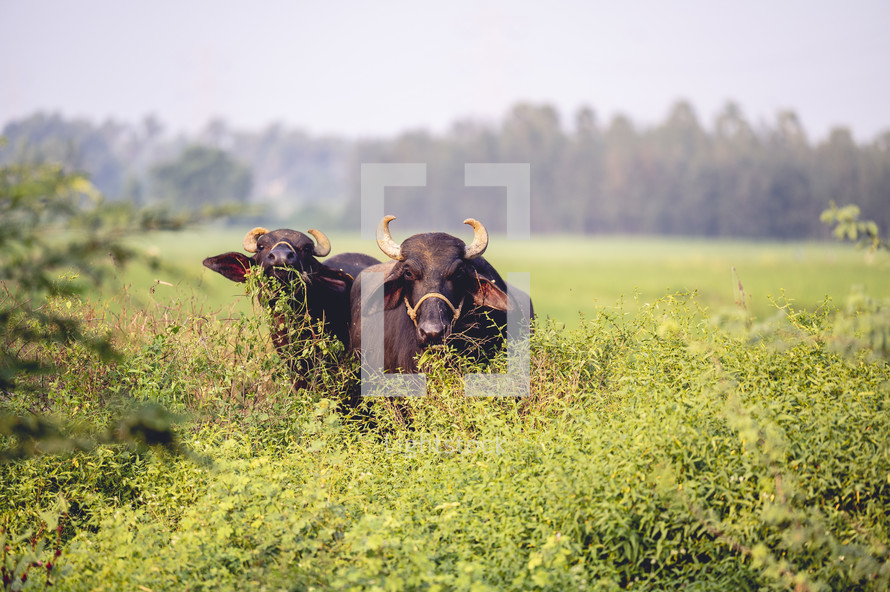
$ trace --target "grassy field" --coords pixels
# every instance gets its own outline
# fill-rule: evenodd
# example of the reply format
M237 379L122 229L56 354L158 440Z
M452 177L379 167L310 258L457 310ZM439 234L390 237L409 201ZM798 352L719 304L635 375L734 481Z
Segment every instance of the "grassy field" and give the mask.
M696 291L698 302L713 312L737 306L739 280L745 290L748 310L758 320L772 315L776 309L770 300L785 297L801 308L815 309L827 296L840 307L853 286L860 285L872 296L890 295L890 263L885 253L867 263L864 253L847 244L800 242L788 243L691 239L623 237L536 237L529 241L510 241L493 236L486 256L503 275L510 271L530 272L532 297L537 314L575 327L583 314L587 319L603 307L613 307L620 302L630 310L670 292ZM181 233L159 233L142 239L139 244L155 253L172 271L133 266L102 294L107 300L118 286L125 285L137 299L155 298L163 302L182 302L194 295L214 309L229 310L236 301L238 309L248 310L250 304L239 287L201 266L204 257L232 250L240 251L243 229L207 229ZM351 235L330 234L334 253L357 251L382 257L374 242ZM155 284L157 279L174 285Z
M162 262L160 269L130 267L88 302L60 296L42 303L41 311L75 320L87 332L81 339L47 337L36 345L29 330L7 337L7 351L31 353L47 372L21 374L13 389L0 391L0 577L3 590L338 590L362 591L639 590L890 590L890 314L886 302L861 298L857 309L794 311L770 323L701 322L701 308L734 310L740 279L755 317L772 316L768 297L783 293L801 308L817 308L827 294L840 306L853 284L886 299L890 277L886 258L866 263L861 252L838 244L779 244L631 238L543 238L513 244L494 236L488 256L500 271L530 271L532 296L542 320L530 340L528 398L466 397L465 374L507 371L505 355L481 364L436 347L417 361L427 380L428 395L398 401L368 397L353 405L356 363L350 356L313 366L306 388L295 389L287 362L273 352L266 313L256 310L242 288L201 266L203 257L240 249L243 228L145 236L138 244ZM290 356L338 354L337 344L308 338ZM375 243L331 234L334 251L375 251ZM117 357L88 345L111 335ZM664 294L682 290L697 290L698 300ZM13 316L8 326L42 328Z
M189 302L127 309L105 320L90 307L54 302L100 335L117 326L119 359L112 362L61 339L39 350L56 367L50 375L27 378L37 389L0 396L0 572L5 590L97 591L102 590L322 591L541 591L886 590L890 587L890 378L887 308L855 313L790 314L771 328L701 322L697 307L683 298L665 297L621 315L603 308L588 322L570 331L542 321L531 340L529 398L466 397L461 377L470 372L506 371L504 358L480 366L440 351L423 356L429 394L399 402L366 398L357 411L336 406L349 392L348 366L315 367L312 388L293 390L283 362L270 352L264 315L196 315ZM230 299L240 290L207 274L181 278L166 296L219 287L218 297ZM607 267L595 256L605 243L581 244L576 254L594 281ZM644 277L645 249L624 248L630 278ZM217 251L215 241L197 234L168 247ZM671 245L678 261L691 260L689 242ZM721 248L702 248L716 261Z
M129 267L84 300L65 279L109 268L108 252L127 259L91 211L49 228L37 224L60 191L54 168L31 182L11 183L0 266L0 590L374 591L528 591L889 590L890 574L890 262L885 254L870 263L848 245L619 238L542 238L514 244L495 236L487 255L501 272L528 272L540 322L528 342L528 397L498 397L496 389L467 397L466 375L516 373L512 358L502 352L483 362L447 348L429 348L415 360L428 385L425 397L358 397L358 360L330 337L304 332L276 354L269 319L238 286L201 266L204 257L239 250L245 228L143 236L134 246L152 256L157 266ZM376 254L375 242L331 234L335 252L358 250ZM769 297L791 299L797 306L775 316ZM871 295L842 306L852 285ZM285 323L302 324L297 310ZM819 306L828 295L836 306Z

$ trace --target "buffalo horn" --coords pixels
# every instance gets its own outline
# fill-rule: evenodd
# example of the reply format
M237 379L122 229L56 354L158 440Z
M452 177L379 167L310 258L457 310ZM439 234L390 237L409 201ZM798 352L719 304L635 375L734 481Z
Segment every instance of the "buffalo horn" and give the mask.
M462 223L472 226L474 230L474 239L472 243L465 247L464 259L469 260L482 256L487 247L488 241L488 234L483 224L475 219L469 218Z
M378 226L376 235L377 243L382 252L392 259L400 261L403 260L400 250L400 245L394 242L390 234L388 226L390 221L397 217L388 215L383 218Z
M270 231L268 229L261 227L256 227L248 232L243 239L243 246L244 250L251 253L255 253L257 250L257 239Z
M320 231L315 229L309 229L307 232L315 238L317 243L313 250L313 254L319 257L323 257L329 254L331 250L330 242L326 235Z

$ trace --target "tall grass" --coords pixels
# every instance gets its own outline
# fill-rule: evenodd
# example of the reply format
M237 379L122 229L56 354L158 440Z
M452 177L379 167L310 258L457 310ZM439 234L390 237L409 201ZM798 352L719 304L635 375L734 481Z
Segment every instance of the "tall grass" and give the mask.
M420 361L431 392L410 401L365 400L355 413L338 406L350 384L320 375L316 389L293 392L285 365L270 346L262 311L221 309L192 298L172 304L154 294L148 305L91 306L76 300L54 302L87 321L92 331L111 334L123 357L111 361L60 343L45 350L58 372L42 379L42 399L8 394L1 403L7 412L39 411L56 417L63 430L88 440L132 409L151 402L178 414L177 437L188 454L179 456L120 445L92 447L0 465L0 520L9 549L3 557L6 588L109 589L585 590L886 589L890 582L890 404L887 348L869 337L888 326L879 300L838 311L832 304L805 311L781 302L763 322L738 306L732 314L711 315L699 298L680 294L626 301L626 306L597 307L571 329L541 318L531 341L531 396L524 399L464 398L461 374L504 369L503 358L481 367L436 349ZM2 446L17 445L15 436L4 436Z

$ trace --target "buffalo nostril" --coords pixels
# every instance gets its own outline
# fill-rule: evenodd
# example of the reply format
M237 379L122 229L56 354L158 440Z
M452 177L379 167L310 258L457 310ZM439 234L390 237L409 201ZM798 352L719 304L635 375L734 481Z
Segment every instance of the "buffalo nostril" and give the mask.
M445 326L440 323L426 321L419 324L418 329L421 340L424 344L433 343L441 340L445 330Z
M293 250L277 250L269 253L267 261L272 265L276 265L293 264L295 257Z

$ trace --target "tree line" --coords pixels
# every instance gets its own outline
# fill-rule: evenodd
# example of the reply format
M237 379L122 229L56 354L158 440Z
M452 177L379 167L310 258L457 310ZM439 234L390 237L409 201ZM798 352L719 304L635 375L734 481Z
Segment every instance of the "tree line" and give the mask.
M602 124L591 108L581 108L566 122L554 107L544 104L517 103L499 123L462 119L440 134L418 129L387 138L355 139L315 136L277 124L258 131L238 131L217 119L193 136L167 134L158 120L149 117L135 127L106 121L103 125L41 113L6 125L2 133L8 145L0 151L0 161L52 158L89 173L96 185L112 198L151 201L162 200L184 201L180 195L197 168L217 184L201 185L187 204L227 197L268 207L269 214L298 224L308 207L329 212L328 223L351 229L358 228L361 164L372 162L426 162L427 187L387 189L386 210L398 216L404 228L456 226L467 216L478 218L496 232L505 228L503 190L464 187L465 162L522 162L531 164L532 230L538 232L661 234L716 237L813 238L827 236L818 215L832 203L860 205L864 217L890 228L890 129L868 142L857 142L847 128L834 128L827 137L814 142L794 112L780 112L772 122L753 124L736 104L728 103L709 125L704 125L690 103L677 102L662 122L644 128L621 114Z

